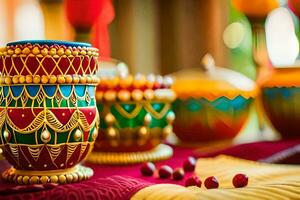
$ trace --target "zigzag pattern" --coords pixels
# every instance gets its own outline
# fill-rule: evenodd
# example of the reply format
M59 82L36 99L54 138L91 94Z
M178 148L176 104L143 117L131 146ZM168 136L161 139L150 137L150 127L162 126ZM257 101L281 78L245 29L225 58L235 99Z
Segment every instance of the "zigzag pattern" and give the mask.
M22 56L3 56L1 60L4 63L9 62L12 64L6 68L7 65L3 65L2 74L8 75L16 73L19 75L27 75L25 74L35 75L41 73L45 74L49 76L53 74L57 71L62 75L73 74L95 74L98 65L98 61L96 57L80 55L75 57L73 56L64 56L56 58L49 55L39 57L30 55L26 56L20 55ZM51 61L52 69L50 72L46 70L43 63L47 60L47 62ZM68 68L63 70L61 68L60 64L67 61L68 63ZM22 63L22 67L21 72L18 68L16 64L17 60ZM36 67L30 67L30 63L33 63L32 58L38 66ZM79 61L79 63L74 67L74 63Z
M2 127L5 121L13 130L19 133L23 133L23 134L35 132L36 131L46 124L48 126L53 130L56 132L64 132L72 130L80 125L83 131L88 131L95 126L99 119L99 115L97 111L95 117L92 122L92 123L89 124L84 114L84 113L79 110L75 110L74 112L67 123L63 124L61 123L51 111L47 109L40 112L28 126L22 129L17 126L10 117L6 114L6 110L5 109L0 112L0 127Z
M95 98L95 93L94 95L95 87L93 86L78 86L72 85L56 86L35 85L21 86L6 86L0 88L0 104L6 99L6 105L9 105L12 100L18 101L20 98L22 102L22 106L25 106L29 99L36 100L40 105L46 99L55 99L59 103L62 99L69 100L75 105L77 100L86 100L86 102L90 103L91 99ZM90 87L94 87L93 90L90 90Z
M144 101L146 102L142 102L139 104L134 104L137 106L130 112L126 111L121 105L117 103L114 105L116 109L124 118L131 119L137 117L137 116L143 108L154 117L157 119L161 119L162 117L166 115L170 108L170 103L164 104L163 110L162 108L159 112L154 109L150 102L148 102Z

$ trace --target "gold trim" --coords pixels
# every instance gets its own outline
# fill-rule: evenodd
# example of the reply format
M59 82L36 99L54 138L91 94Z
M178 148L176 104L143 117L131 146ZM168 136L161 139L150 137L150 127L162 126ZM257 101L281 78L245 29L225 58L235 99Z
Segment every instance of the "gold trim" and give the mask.
M115 106L116 110L124 117L130 119L134 118L138 115L142 108L143 107L142 104L133 104L136 106L132 112L128 112L118 103L116 103Z
M136 117L140 112L142 108L143 108L155 118L158 119L160 119L166 115L167 113L171 108L171 107L170 103L163 102L159 101L144 101L138 102L130 101L132 102L120 103L122 102L117 102L114 104L101 103L108 107L115 106L115 109L125 118L131 119ZM162 108L160 112L155 111L151 104L154 103L164 103L164 107ZM131 112L127 112L121 105L123 105L124 104L129 104L137 106ZM103 115L101 112L100 115Z
M27 170L19 170L15 169L15 173L19 175L24 175L22 176L26 175L39 176L46 176L59 175L68 173L72 173L78 170L78 166L76 166L71 168L65 169L53 170L43 171Z
M171 109L171 105L168 103L165 104L163 108L160 112L158 112L154 109L153 108L151 104L152 103L148 103L148 102L144 104L144 107L148 113L149 112L154 118L158 119L162 119L161 118L166 115L167 112Z
M159 101L168 103L174 101L176 98L176 93L171 89L148 89L143 91L141 90L138 91L141 93L141 96L137 95L134 95L135 89L131 92L127 90L124 89L119 91L115 90L110 90L104 91L97 89L96 92L96 97L97 101L102 101L111 103L126 103L137 102L141 102L146 101L144 102ZM147 97L147 93L150 91L154 94L151 98ZM123 99L122 98L124 91L128 93L128 99L127 97Z
M108 88L109 90L116 91L120 89L124 91L129 90L127 89L132 88L132 93L139 92L145 89L145 91L148 90L169 90L173 84L173 79L169 75L165 76L150 74L146 76L143 74L138 73L134 76L131 74L124 73L120 72L112 76L105 76L105 73L99 75L102 81L99 85L99 91L106 92L101 88ZM98 64L101 64L101 60L100 63Z
M2 176L3 180L12 183L21 184L19 185L30 184L39 184L54 183L59 184L74 183L79 182L83 180L86 180L92 177L94 172L91 168L82 166L80 165L75 166L77 167L72 168L71 172L70 169L63 170L43 171L29 171L17 170L13 167L6 170L2 173Z
M0 60L3 64L3 68L1 74L6 76L9 75L13 75L10 73L14 71L17 73L14 75L19 75L24 76L28 74L32 76L28 78L22 78L22 82L27 82L30 78L37 77L39 71L42 70L44 75L48 76L52 76L57 69L60 75L68 75L71 68L73 69L72 75L78 75L80 71L83 75L90 74L95 74L97 70L98 62L97 56L79 55L72 55L68 56L64 55L60 56L56 55L52 56L53 55L41 55L27 54L15 55L11 56L4 53L0 54ZM48 70L44 68L43 63L46 58L52 59L54 65L52 71L48 71ZM36 68L32 69L27 64L29 58L35 58L39 64ZM59 64L62 59L67 59L69 63L69 67L64 71L60 68ZM20 70L16 67L14 58L20 58L20 59L24 67ZM80 62L79 67L74 67L73 63L75 59L80 59L79 62ZM5 64L6 60L10 60L12 64L9 69ZM87 57L88 63L85 70L83 67L83 62ZM32 80L34 82L39 82L40 77ZM7 79L7 84L11 84L12 79ZM92 59L95 63L95 66L90 66ZM59 79L58 82L62 82Z
M0 83L3 83L3 85L22 85L31 84L29 85L36 84L46 84L44 85L51 84L80 84L88 85L86 84L97 85L100 81L100 79L95 75L72 75L74 76L68 75L41 75L43 76L37 75L25 75L27 76L21 75L16 75L12 76L6 75L7 76L1 75L0 76Z
M97 48L91 47L71 47L63 48L64 45L59 45L55 44L47 48L45 45L33 44L23 44L25 45L9 46L8 46L0 48L0 56L14 57L19 56L32 56L41 57L49 55L55 58L68 56L69 57L80 56L78 55L85 56L89 56L98 57L99 55L99 51Z
M157 161L164 160L170 158L173 154L173 150L170 146L163 144L161 144L149 151L141 152L124 152L120 153L112 152L93 152L87 157L87 161L93 163L97 164L118 165L123 164L121 165L131 164L142 163L148 161Z

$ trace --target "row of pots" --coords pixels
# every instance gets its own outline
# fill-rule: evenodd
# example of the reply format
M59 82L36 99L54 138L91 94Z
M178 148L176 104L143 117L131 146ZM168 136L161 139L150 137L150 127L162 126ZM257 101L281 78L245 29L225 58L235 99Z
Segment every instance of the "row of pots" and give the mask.
M91 169L77 165L85 159L95 146L94 151L88 158L91 162L106 164L124 164L163 159L172 156L172 149L162 143L170 133L174 132L184 142L203 142L235 138L246 122L252 102L260 94L257 85L245 76L228 69L216 67L212 58L208 55L203 58L203 68L172 74L176 82L172 85L171 77L152 76L146 77L142 75L133 78L129 73L114 75L107 78L95 78L98 67L98 50L88 44L56 41L22 41L7 44L5 48L0 48L0 66L1 76L0 99L0 146L5 157L15 167L3 173L3 179L20 184L53 182L58 183L70 183L89 178L92 174ZM297 84L297 77L300 72L296 69L284 69L276 71L262 86L261 95L263 104L271 122L284 138L297 136L299 129L297 125L298 115L297 98L300 91Z

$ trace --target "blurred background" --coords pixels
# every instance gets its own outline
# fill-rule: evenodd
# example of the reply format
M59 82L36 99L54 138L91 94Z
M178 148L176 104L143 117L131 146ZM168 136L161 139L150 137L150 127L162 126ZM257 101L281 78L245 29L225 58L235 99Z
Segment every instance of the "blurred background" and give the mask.
M125 0L104 0L100 1L90 0L10 0L0 0L0 45L4 45L9 41L29 39L86 40L84 32L91 32L90 40L96 47L100 48L100 54L104 57L112 57L123 61L129 65L131 72L154 73L167 74L185 68L199 66L203 55L208 52L212 54L215 59L217 65L229 67L242 73L255 80L256 74L252 55L251 42L251 27L249 21L244 14L236 10L230 0ZM287 14L282 10L277 13L272 12L267 16L275 19L276 23L266 23L268 48L270 55L270 47L275 52L284 49L284 45L288 45L289 33L299 36L298 19L288 10L290 17L283 17ZM268 36L268 31L277 33L278 37ZM286 7L287 1L280 1L281 6ZM292 26L284 26L292 20ZM76 36L75 31L84 31Z

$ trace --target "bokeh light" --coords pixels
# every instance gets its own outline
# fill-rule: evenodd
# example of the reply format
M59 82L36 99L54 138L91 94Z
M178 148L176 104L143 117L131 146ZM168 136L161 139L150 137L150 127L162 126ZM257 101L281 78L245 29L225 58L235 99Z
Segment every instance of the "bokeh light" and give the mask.
M293 65L298 55L299 51L299 43L297 37L295 33L295 29L292 17L289 11L285 8L278 8L271 12L268 17L266 23L266 39L269 56L273 65L278 67L287 66Z
M234 22L232 23L226 27L225 31L224 29L223 38L224 42L227 47L233 49L239 47L244 38L246 34L245 28L243 24L239 22Z
M38 39L43 39L45 38L44 27L44 22L43 15L38 3L27 3L25 0L18 8L16 12L15 20L14 24L15 28L15 39L17 40Z

